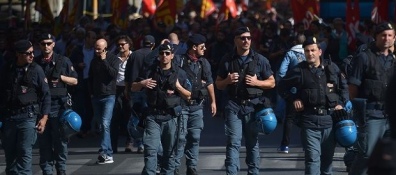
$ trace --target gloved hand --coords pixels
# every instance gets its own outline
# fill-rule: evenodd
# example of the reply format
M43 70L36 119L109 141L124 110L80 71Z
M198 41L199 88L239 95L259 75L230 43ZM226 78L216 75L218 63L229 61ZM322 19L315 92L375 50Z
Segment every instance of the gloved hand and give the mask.
M345 109L347 113L351 113L352 111L353 106L352 105L351 101L348 100L345 104L344 110Z
M335 110L332 115L333 122L336 123L342 120L348 120L349 118L346 111L343 109L339 109L341 110Z

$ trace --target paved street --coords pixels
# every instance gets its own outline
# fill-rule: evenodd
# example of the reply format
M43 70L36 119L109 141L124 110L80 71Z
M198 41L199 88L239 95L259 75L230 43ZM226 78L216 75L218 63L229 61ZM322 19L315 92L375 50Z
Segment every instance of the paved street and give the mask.
M123 153L124 148L125 138L121 137L119 143L119 149L120 153L114 155L114 164L100 165L95 164L98 154L97 154L99 142L98 137L91 137L83 139L72 136L70 146L67 174L85 175L96 174L103 174L122 175L126 174L139 175L144 165L143 159L143 155L132 153ZM289 154L281 154L276 152L276 148L279 146L282 130L279 124L275 132L267 136L260 136L261 160L261 174L276 175L288 175L303 174L304 170L304 157L301 146L299 142L299 132L297 128L294 128L291 137L291 148ZM205 120L205 128L202 137L198 172L203 175L214 175L225 174L224 162L225 156L225 141L223 119L206 117ZM338 147L334 159L334 175L346 175L345 168L342 158L344 152L344 148ZM38 164L39 157L37 148L34 149L33 166L33 174L40 175L41 171ZM238 174L247 174L247 168L244 162L245 155L245 149L241 149L241 172ZM4 175L5 165L4 151L0 150L0 173ZM185 173L185 167L183 166L180 171Z

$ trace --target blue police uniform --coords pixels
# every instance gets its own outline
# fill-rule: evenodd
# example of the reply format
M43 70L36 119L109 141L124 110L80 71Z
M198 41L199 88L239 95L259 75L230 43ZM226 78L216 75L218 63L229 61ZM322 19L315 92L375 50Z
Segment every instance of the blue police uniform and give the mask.
M180 160L185 153L186 157L186 163L188 172L196 170L198 162L199 148L200 136L204 126L203 117L203 103L208 94L207 86L213 84L210 64L206 58L201 57L194 61L186 54L181 56L181 62L179 65L186 73L188 78L191 83L192 87L192 97L187 103L183 110L183 115L182 120L180 124L180 132L178 146L178 150L176 154L176 168L178 168L180 164ZM205 83L201 82L204 81Z
M148 108L145 121L145 127L143 136L144 150L144 159L145 165L142 172L143 175L155 175L157 167L157 156L160 145L162 144L163 152L161 160L160 159L161 174L173 174L175 169L174 156L175 148L175 144L177 140L177 123L182 110L181 106L183 101L173 85L176 81L176 77L182 86L186 89L190 91L191 87L185 72L176 65L172 65L171 69L167 70L162 70L159 66L159 64L155 64L149 67L147 71L142 71L137 81L140 81L149 78L151 78L157 82L157 86L152 89L146 89L145 91L148 98ZM170 94L169 91L173 91L174 94Z
M51 99L46 77L42 69L34 62L21 67L13 63L5 65L7 66L2 71L0 90L0 106L3 123L2 132L2 144L4 149L6 161L6 174L32 174L32 149L37 137L36 122L41 115L49 115ZM29 41L18 41L16 47L21 47ZM24 52L31 47L31 43L21 50L17 49L17 51Z
M250 129L251 128L255 128L256 122L254 115L255 109L263 105L263 94L251 96L245 93L249 87L245 83L243 73L243 67L248 67L245 69L254 69L250 74L256 74L258 80L265 80L273 75L269 62L266 58L251 49L246 57L237 56L236 51L225 56L219 64L218 76L223 79L227 78L229 73L239 72L240 79L239 82L233 85L228 85L227 88L229 99L226 104L225 109L225 133L227 137L226 160L225 159L226 173L229 174L237 174L240 168L239 161L239 153L241 145L242 136L244 136L247 155L245 162L248 166L248 174L259 174L260 157L258 143L258 130ZM240 67L240 70L236 70L235 67ZM250 63L253 66L249 66Z
M356 146L358 150L358 154L355 158L350 171L350 174L355 175L366 174L367 169L366 165L368 158L371 154L378 139L383 138L385 133L389 130L388 116L384 112L385 107L384 103L385 97L385 92L390 81L394 70L394 60L395 56L390 50L388 55L381 54L375 44L371 43L368 48L357 55L356 59L354 59L353 66L348 79L348 83L357 86L359 91L357 98L362 98L367 100L366 109L357 109L360 110L365 111L365 116L355 116L355 120L357 120L358 130L358 140Z
M55 165L58 174L65 174L66 168L66 163L68 152L67 143L68 145L68 139L61 129L60 117L67 108L68 110L71 106L67 103L69 99L66 82L65 83L60 80L60 74L69 77L77 78L77 73L74 69L70 59L56 53L53 53L52 58L47 61L43 60L42 54L34 59L43 69L49 82L49 86L51 94L51 109L46 127L46 129L43 134L38 137L40 152L40 166L44 174L53 174L53 166Z

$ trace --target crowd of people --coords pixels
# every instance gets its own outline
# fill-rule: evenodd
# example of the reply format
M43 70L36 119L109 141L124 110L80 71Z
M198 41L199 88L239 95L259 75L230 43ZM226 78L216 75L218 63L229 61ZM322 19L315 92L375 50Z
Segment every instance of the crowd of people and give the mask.
M278 123L283 123L283 137L277 151L288 154L291 127L296 124L301 130L301 141L305 155L305 174L332 174L332 162L336 145L333 113L344 111L351 112L353 99L364 99L366 106L360 110L363 115L355 118L358 129L358 138L355 145L350 147L354 152L351 160L346 164L350 175L366 173L371 155L377 140L387 136L391 115L385 114L387 89L393 76L395 31L390 23L373 24L369 20L363 23L357 36L356 49L349 47L343 19L337 18L326 24L313 21L307 31L302 23L293 24L289 21L275 21L251 15L219 23L198 21L192 16L181 18L172 28L159 21L155 26L147 18L139 18L130 22L130 27L124 30L102 19L94 20L83 16L76 26L65 24L59 36L54 36L51 25L34 23L28 32L18 28L10 28L2 32L0 49L1 81L0 90L1 96L2 144L5 151L7 174L31 174L32 147L38 138L40 153L40 166L44 174L66 174L68 140L60 126L59 118L65 110L72 108L81 116L82 124L78 137L83 138L95 135L100 136L98 164L114 163L113 154L118 152L118 136L126 135L125 153L134 151L144 154L144 167L141 174L185 174L179 171L181 159L185 155L188 175L198 174L199 143L203 127L204 109L208 109L212 116L225 118L225 134L227 139L225 164L226 174L237 174L240 169L239 151L244 137L247 156L245 160L249 174L259 174L260 156L258 141L259 131L254 129L257 125L256 112L264 108L274 108ZM353 54L350 70L345 71L344 59Z

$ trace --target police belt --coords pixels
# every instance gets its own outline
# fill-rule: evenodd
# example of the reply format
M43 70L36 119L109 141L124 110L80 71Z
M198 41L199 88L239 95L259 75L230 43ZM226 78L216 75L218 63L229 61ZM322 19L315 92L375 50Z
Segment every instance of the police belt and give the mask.
M35 109L35 106L39 107L38 104L34 104L36 105L30 105L22 107L21 108L8 110L8 114L10 115L9 119L13 120L20 119L31 118L36 116L36 114L34 114ZM19 115L21 114L28 114L26 115ZM39 110L38 108L37 110Z
M197 106L202 105L203 99L201 100L188 100L187 102L187 106Z
M149 109L149 115L171 115L172 117L173 111L170 109L163 110L161 109L157 109L153 108L155 109Z
M57 97L61 96L59 97L66 96L67 94L67 88L50 88L50 91L51 97L55 98L53 97Z
M369 110L384 110L385 108L385 104L380 102L368 102L366 105L366 109Z
M335 109L334 108L318 107L305 107L304 112L304 114L311 115L320 115L322 116L327 115L331 115L333 113Z
M230 99L235 102L239 105L249 105L258 104L260 101L259 97L255 97L257 98L246 99L242 99L232 98Z
M160 110L154 109L149 112L149 116L146 118L149 118L156 121L157 122L165 122L170 120L176 117L177 116L170 115L172 114L168 111L170 110Z

